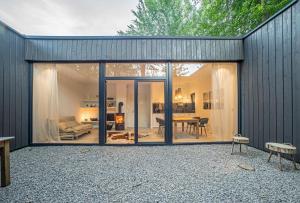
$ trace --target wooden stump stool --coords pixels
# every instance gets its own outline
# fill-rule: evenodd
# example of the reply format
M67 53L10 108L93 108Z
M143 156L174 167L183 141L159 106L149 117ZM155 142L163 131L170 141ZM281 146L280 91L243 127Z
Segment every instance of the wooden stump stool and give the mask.
M235 143L240 144L240 153L242 150L242 144L246 145L249 144L249 138L245 137L244 138L241 134L237 134L233 137L232 146L232 150L231 154L233 154L234 148Z
M270 143L266 143L265 146L269 151L270 149L270 154L268 160L269 163L273 154L273 153L277 153L279 158L279 167L282 172L281 154L288 154L292 156L293 160L294 169L296 170L297 169L295 159L296 151L297 153L296 147L290 144L282 143L276 143L268 142Z
M9 185L10 183L10 140L14 139L14 137L0 137L0 148L1 166L1 187L5 187Z

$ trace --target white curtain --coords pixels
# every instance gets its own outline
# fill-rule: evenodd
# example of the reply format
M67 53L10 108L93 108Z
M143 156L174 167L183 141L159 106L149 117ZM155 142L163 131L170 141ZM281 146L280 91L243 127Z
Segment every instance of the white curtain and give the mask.
M211 126L211 130L214 135L221 137L227 137L231 136L236 133L237 129L237 119L236 121L237 113L237 95L236 72L236 66L231 64L213 64L212 69L212 82L211 103L212 107L210 113L211 123L210 121Z
M58 102L58 88L57 73L57 69L55 64L34 64L33 69L33 123L33 142L36 143L54 142L59 140L58 117L59 119Z

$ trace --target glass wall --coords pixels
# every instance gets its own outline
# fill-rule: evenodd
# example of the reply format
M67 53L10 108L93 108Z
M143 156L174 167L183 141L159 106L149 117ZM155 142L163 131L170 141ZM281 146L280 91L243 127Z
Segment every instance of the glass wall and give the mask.
M106 143L111 144L134 144L134 118L135 114L134 103L134 80L107 80L106 83Z
M138 142L164 142L165 134L165 113L164 106L165 102L164 91L164 81L153 81L149 82L145 81L139 81L138 84L138 100L137 98L138 106Z
M99 143L99 135L98 131L99 123L98 117L99 113L99 98L99 71L98 64L86 63L70 63L66 64L58 63L35 63L33 66L33 107L32 111L33 121L32 125L33 129L33 143Z
M173 71L173 91L172 95L173 101L173 143L192 142L203 142L226 141L231 141L232 137L237 131L237 113L238 109L237 98L237 65L233 63L172 63Z
M33 70L33 143L99 143L99 64L95 63L34 63ZM172 81L173 143L229 141L237 130L237 114L238 110L237 93L237 63L172 63ZM113 144L124 144L164 142L166 138L165 129L165 87L167 67L166 63L107 63L105 72L106 82L105 98L106 110L105 133L106 143Z

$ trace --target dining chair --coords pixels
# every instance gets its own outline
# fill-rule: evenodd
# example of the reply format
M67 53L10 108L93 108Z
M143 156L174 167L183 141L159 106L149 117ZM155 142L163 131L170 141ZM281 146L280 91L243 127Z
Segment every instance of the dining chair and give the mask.
M158 135L162 135L163 137L164 133L165 125L165 120L160 118L156 118L156 120L159 125L158 131Z
M201 134L202 136L202 130L203 128L206 136L207 136L206 126L207 126L209 119L207 118L200 118L199 121L199 125Z
M194 132L195 131L196 125L197 123L193 121L189 121L191 122L187 122L187 126L186 130L189 134L190 133L192 132L192 128ZM194 117L192 118L200 120L200 117Z

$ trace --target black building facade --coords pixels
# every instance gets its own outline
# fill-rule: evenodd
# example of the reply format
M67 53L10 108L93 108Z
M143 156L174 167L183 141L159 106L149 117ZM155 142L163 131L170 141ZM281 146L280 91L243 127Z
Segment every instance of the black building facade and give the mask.
M238 129L241 133L250 138L251 146L264 150L264 143L269 141L291 143L300 148L300 29L300 5L299 1L294 1L246 36L233 38L220 38L206 37L202 38L168 37L60 37L26 36L19 33L4 24L0 24L0 136L12 136L16 138L12 144L13 150L31 145L32 138L32 68L34 63L60 63L85 62L98 63L100 68L100 79L99 90L104 89L103 72L106 63L117 62L162 62L168 64L169 71L166 77L165 101L166 109L166 144L172 144L172 91L171 64L178 62L233 62L238 64ZM104 95L99 94L99 106L105 106ZM100 110L100 121L105 122L105 113ZM100 133L105 131L104 126L100 127ZM104 144L104 140L100 140L99 144ZM299 153L296 160L300 160Z

